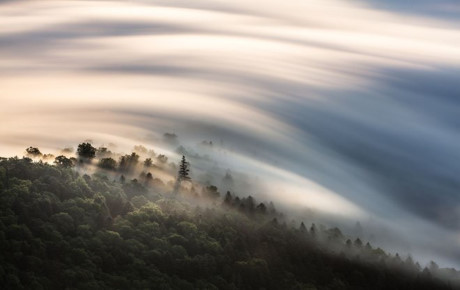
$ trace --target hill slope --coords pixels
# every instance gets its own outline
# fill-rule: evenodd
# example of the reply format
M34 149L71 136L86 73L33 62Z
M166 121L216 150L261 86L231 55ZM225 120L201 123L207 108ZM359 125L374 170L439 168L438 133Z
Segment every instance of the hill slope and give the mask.
M365 245L358 239L352 242L342 235L339 229L318 229L314 225L308 230L303 223L292 227L282 223L279 213L259 205L251 198L238 198L228 194L224 199L215 194L198 194L193 198L157 194L154 187L145 186L136 180L122 182L113 180L106 174L80 175L73 169L49 165L26 158L3 158L0 162L0 243L2 247L0 254L0 283L4 289L455 289L453 282L439 279L444 272L434 267L421 271L418 265L409 259L402 261L399 256L393 257L378 249Z

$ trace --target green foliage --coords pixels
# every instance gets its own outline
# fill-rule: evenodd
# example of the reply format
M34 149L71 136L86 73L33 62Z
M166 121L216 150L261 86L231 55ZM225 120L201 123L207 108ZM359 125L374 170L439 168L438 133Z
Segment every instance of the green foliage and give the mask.
M69 168L75 165L72 159L65 157L67 156L61 155L56 157L54 162L57 166L65 168Z
M98 163L98 167L103 168L101 169L111 170L115 170L117 166L117 162L112 158L108 157L109 158L104 158L100 159Z
M96 148L94 147L89 143L82 143L80 144L79 144L77 149L77 153L81 158L90 159L94 158L96 154Z
M135 180L123 183L112 181L101 173L81 176L66 166L53 166L42 163L34 163L27 159L10 158L0 160L0 282L2 289L311 289L454 289L456 284L447 285L435 276L452 274L432 263L423 273L410 257L403 260L387 255L382 249L374 249L360 240L344 242L344 234L337 228L323 230L313 225L309 232L303 223L294 227L281 226L282 216L275 211L272 204L266 207L251 197L239 199L229 193L219 201L223 206L200 208L180 200L157 196ZM209 188L209 196L216 200L218 196L218 188ZM399 266L387 267L392 263ZM210 201L203 199L204 205Z
M123 189L129 198L140 195L144 195L147 193L147 189L140 183L139 183L137 179L134 179L129 182L130 183L126 183L123 185Z
M134 152L129 155L125 155L120 157L119 164L119 170L122 172L128 172L128 173L134 170L139 160L139 155Z

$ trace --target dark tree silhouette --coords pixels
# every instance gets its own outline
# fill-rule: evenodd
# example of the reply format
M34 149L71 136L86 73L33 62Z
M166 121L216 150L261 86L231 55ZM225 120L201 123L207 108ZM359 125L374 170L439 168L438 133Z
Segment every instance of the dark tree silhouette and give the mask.
M182 156L182 159L180 163L179 169L179 173L178 173L181 180L190 180L189 171L190 171L189 166L189 162L186 161L185 156Z
M153 180L153 175L149 172L148 172L145 177L145 185L147 185L147 186L152 184Z
M104 158L108 157L113 153L106 147L100 147L96 150L96 154L98 158Z
M205 187L203 194L204 192L204 196L208 198L215 199L219 197L220 195L220 194L217 187L213 185L212 185Z
M236 196L233 201L232 205L235 207L238 207L240 205L241 201L239 197L237 196Z
M315 224L313 222L310 228L310 233L312 236L316 236L318 230L317 229Z
M372 249L372 247L370 243L368 241L365 246L365 248L367 251L371 251ZM407 257L410 258L410 257L411 256Z
M117 162L112 158L103 158L99 161L98 166L99 167L103 169L111 170L115 170L117 165Z
M352 246L352 241L349 239L347 239L346 242L346 246L349 248L353 247Z
M230 192L231 191L227 191L227 192L224 199L223 204L228 207L230 207L232 204L233 198Z
M32 147L30 147L26 149L27 155L27 156L32 157L38 157L42 155L42 154L38 148L34 147L30 146Z
M246 211L249 213L254 213L255 207L255 202L253 197L251 196L246 197L248 198L243 198L241 203L240 206L240 210Z
M305 226L304 222L301 222L300 228L299 228L301 232L307 232L306 226Z
M187 162L184 155L183 154L179 167L179 169L174 188L174 194L177 194L180 188L181 182L186 180L190 180L189 171L190 171L189 166L190 166L189 162Z
M92 144L85 142L87 143L82 143L78 145L77 154L82 158L91 159L95 157L96 152L96 148L91 145Z
M163 154L161 154L157 156L157 159L160 164L165 164L168 160L168 158Z
M123 172L128 172L134 170L139 160L139 155L134 152L133 152L129 155L127 155L120 157L119 166L119 170Z
M66 156L61 155L56 157L54 162L57 166L65 168L69 168L73 166L74 166L74 161L73 163L72 159L66 157Z
M256 208L258 212L262 214L266 214L267 212L267 208L264 203L260 203Z
M153 162L151 158L146 158L148 159L145 159L144 163L144 167L151 167L153 164Z

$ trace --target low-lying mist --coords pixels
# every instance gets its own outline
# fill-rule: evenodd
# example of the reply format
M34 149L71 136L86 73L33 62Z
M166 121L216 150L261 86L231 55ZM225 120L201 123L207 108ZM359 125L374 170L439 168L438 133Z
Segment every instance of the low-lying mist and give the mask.
M114 152L116 159L131 152L135 143L166 156L176 165L182 153L191 160L193 180L244 195L251 195L261 200L272 200L287 214L296 219L341 226L352 232L357 221L363 226L365 236L388 250L412 255L423 263L434 259L442 265L460 267L459 234L459 134L458 76L460 61L458 22L455 18L430 17L423 13L406 14L396 6L386 10L373 6L374 1L233 1L199 1L29 1L25 2L7 1L1 4L0 55L0 156L23 156L25 146L37 146L44 153L59 154L60 150L87 139ZM175 179L173 169L161 177L166 183ZM234 183L229 187L227 175L231 175ZM427 11L425 5L416 11Z
M148 145L136 145L124 152L120 151L121 147L112 142L100 144L96 152L95 159L85 162L80 158L72 146L34 156L25 151L21 154L30 157L34 160L54 164L55 157L61 155L74 159L77 165L74 169L82 175L102 173L115 181L124 180L128 182L135 179L143 183L146 182L146 174L151 174L152 179L149 183L153 186L155 192L166 198L171 198L181 156L185 156L189 162L191 181L184 184L187 195L202 194L207 191L207 186L216 186L221 198L229 191L233 196L241 198L253 197L259 203L270 204L275 203L277 209L281 214L280 221L294 227L302 222L306 224L317 224L324 232L326 228L340 228L346 237L357 238L405 258L410 256L427 265L433 256L427 255L427 251L437 250L446 251L441 245L430 245L431 239L420 236L416 244L403 233L409 231L402 226L398 226L365 211L316 183L273 166L265 165L241 155L227 148L223 141L204 140L187 145L183 145L179 136L174 133L166 133L151 138L153 142ZM206 201L192 198L187 200L193 204L205 207L216 207ZM333 247L334 251L341 252L343 245L328 244L326 235L324 245ZM108 167L101 162L107 159L113 159L116 163ZM84 142L94 142L92 139Z

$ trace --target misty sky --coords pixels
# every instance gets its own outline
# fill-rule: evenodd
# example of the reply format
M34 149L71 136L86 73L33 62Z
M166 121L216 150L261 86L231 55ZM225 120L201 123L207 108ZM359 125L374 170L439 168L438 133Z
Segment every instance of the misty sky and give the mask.
M101 144L112 142L125 149L139 143L155 147L157 138L166 131L179 134L182 144L191 146L202 140L212 140L228 149L227 156L215 155L223 167L255 174L265 183L273 198L301 206L309 206L342 218L378 223L398 233L402 248L422 259L434 259L460 268L460 16L460 3L454 0L392 1L259 0L251 1L8 1L0 3L0 156L21 155L26 147L33 145L46 152L77 144L88 138Z

